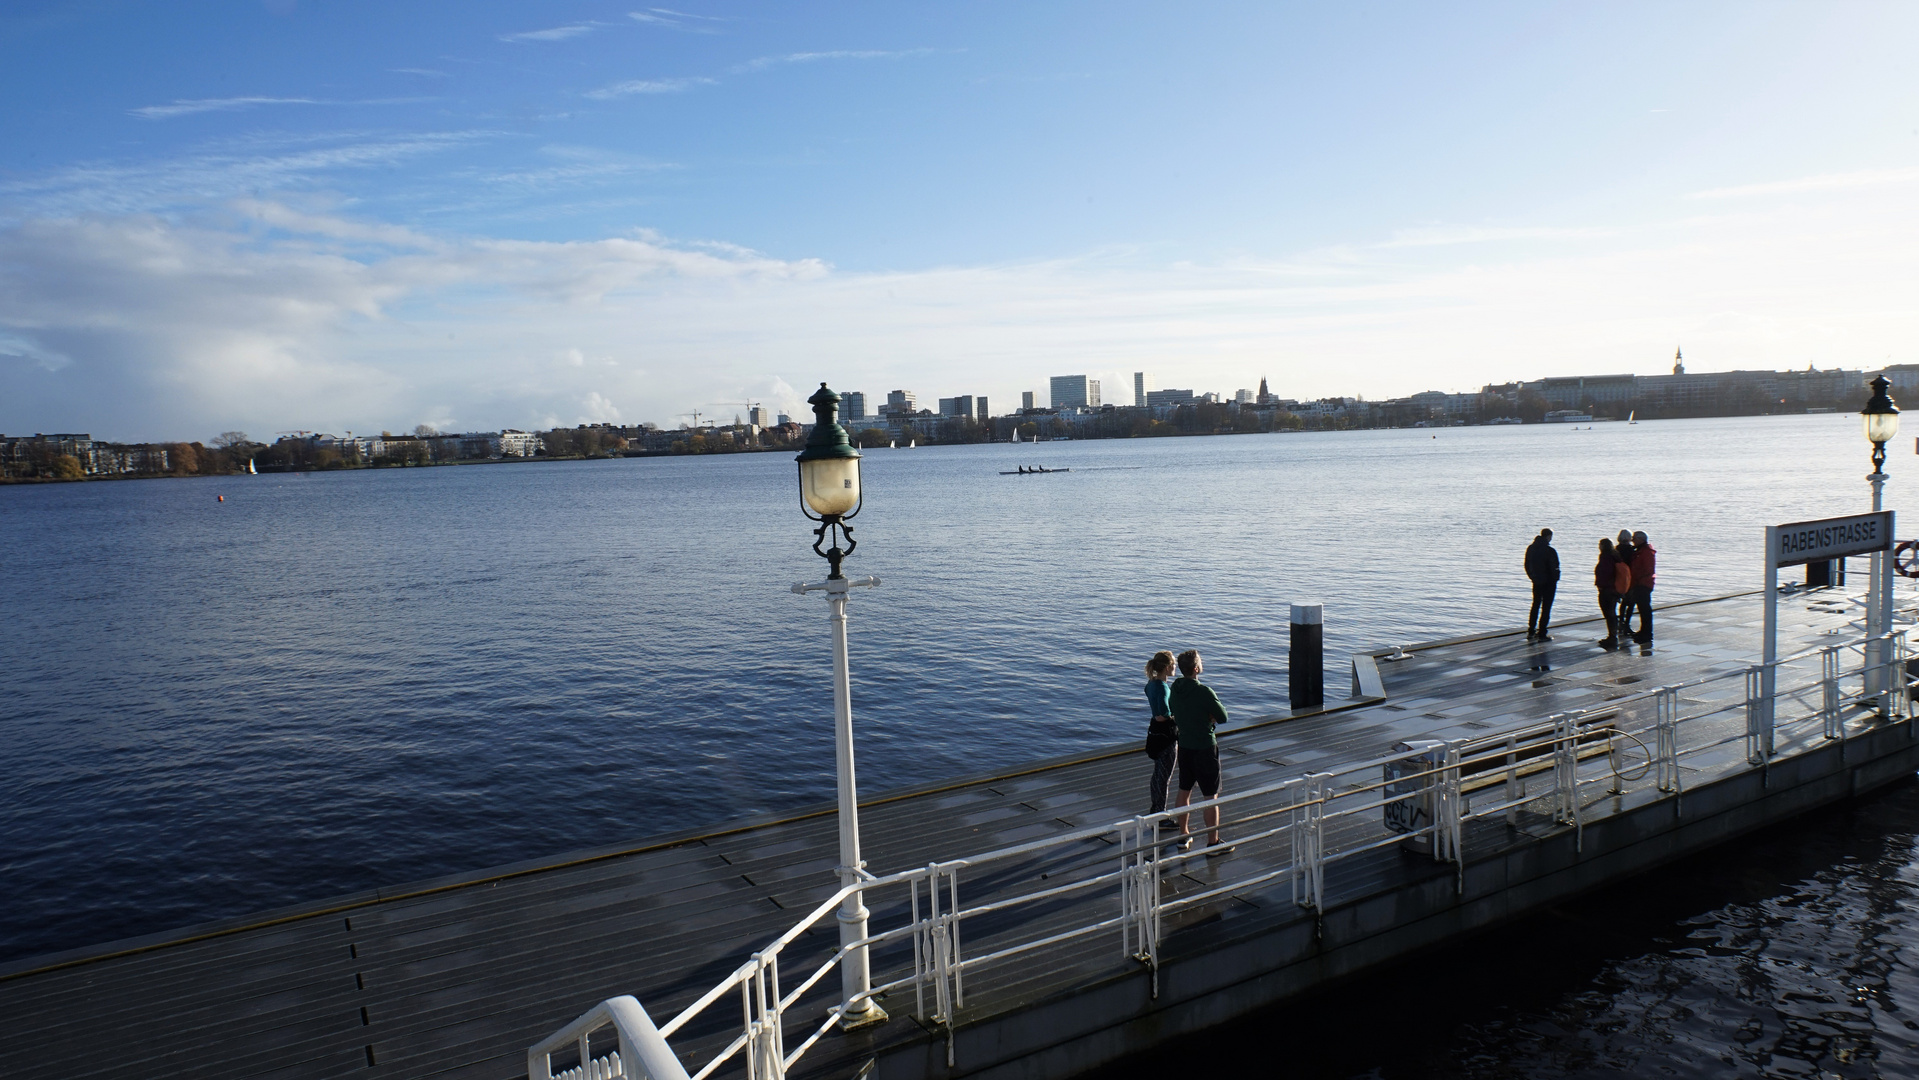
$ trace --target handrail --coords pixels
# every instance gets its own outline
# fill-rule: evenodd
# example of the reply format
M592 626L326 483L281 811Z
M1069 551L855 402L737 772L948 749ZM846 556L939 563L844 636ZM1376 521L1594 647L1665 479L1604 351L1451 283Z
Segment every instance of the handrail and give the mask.
M625 994L602 1002L553 1035L529 1048L527 1055L529 1080L556 1080L551 1070L551 1052L569 1044L577 1045L580 1061L577 1071L580 1080L597 1080L601 1077L626 1076L641 1080L689 1080L687 1072L637 998ZM590 1052L590 1036L595 1030L612 1025L618 1036L618 1049L614 1057L595 1059ZM596 1070L595 1063L604 1063L608 1071ZM576 1070L569 1070L561 1076L572 1076Z
M1614 797L1641 783L1671 799L1676 813L1684 794L1680 759L1745 740L1753 768L1768 768L1778 731L1819 723L1819 737L1837 739L1843 756L1846 710L1866 707L1907 720L1913 709L1905 631L1891 631L1881 660L1852 662L1853 642L1826 644L1773 661L1775 672L1817 657L1819 667L1760 701L1752 690L1765 664L1744 665L1459 739L1338 764L1167 810L1065 832L843 885L658 1029L633 997L610 999L529 1050L529 1080L583 1080L644 1075L650 1080L703 1080L738 1057L748 1080L783 1080L786 1071L850 1010L880 996L912 988L916 1013L947 1031L949 1064L956 1011L965 1007L965 979L1006 959L1119 929L1122 954L1148 967L1155 997L1162 918L1281 878L1290 880L1296 904L1323 911L1327 866L1408 841L1453 867L1458 889L1464 887L1463 825L1545 801L1581 847L1587 809L1581 790L1605 781ZM1213 808L1240 807L1236 844L1273 846L1257 873L1182 896L1162 897L1160 882L1205 850L1167 854L1165 824ZM782 991L780 966L783 953L856 891L872 896L897 887L910 919L839 947ZM786 1050L784 1022L852 950L902 944L911 939L910 969L877 980L860 1000L829 1003L800 1045ZM736 988L742 996L742 1027L690 1079L666 1041ZM1097 849L1049 867L1036 886L994 885L991 875L1033 856L1065 853L1090 843ZM1682 693L1744 679L1748 691L1682 706ZM619 1033L618 1053L591 1057L590 1035L610 1025ZM577 1043L580 1065L555 1077L550 1071L551 1053ZM961 925L990 916L982 936L971 956L962 948ZM1408 827L1362 824L1393 806L1407 806ZM961 872L988 893L970 906L961 903ZM1898 665L1900 674L1876 692L1869 671ZM1622 748L1635 744L1645 759L1621 769ZM1528 791L1535 776L1548 786ZM1792 715L1775 715L1783 701Z

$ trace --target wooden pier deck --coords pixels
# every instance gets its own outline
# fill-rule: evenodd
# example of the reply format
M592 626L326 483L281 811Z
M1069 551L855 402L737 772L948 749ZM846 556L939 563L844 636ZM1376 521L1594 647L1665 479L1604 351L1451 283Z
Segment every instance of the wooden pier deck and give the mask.
M0 967L0 1076L232 1078L409 1077L508 1080L525 1075L525 1048L608 996L634 994L663 1022L834 890L835 816L824 808L395 888ZM912 1018L912 1000L887 1000L887 1023L827 1039L798 1065L800 1075L848 1076L870 1059L889 1075L1069 1075L1140 1044L1140 1018L1162 1009L1165 1036L1196 1028L1324 979L1387 961L1423 940L1519 914L1531 900L1478 886L1481 908L1400 938L1368 929L1377 944L1306 963L1252 959L1339 938L1341 910L1363 923L1368 898L1453 895L1455 868L1388 851L1340 865L1328 887L1346 907L1314 914L1292 903L1285 884L1264 883L1168 924L1157 1000L1112 939L1087 940L970 981L949 1071L946 1035ZM1221 739L1228 792L1301 774L1320 761L1374 758L1402 739L1459 737L1749 666L1757 658L1760 596L1750 594L1659 609L1656 649L1600 652L1593 625L1564 625L1551 645L1532 645L1516 632L1424 645L1380 666L1386 695L1299 717L1268 718L1225 730ZM1119 820L1145 810L1148 762L1132 746L870 799L861 819L869 867L880 874ZM1830 589L1780 600L1782 653L1855 637L1855 599ZM1853 790L1912 772L1906 727L1858 711L1848 721ZM1567 829L1533 813L1515 829L1478 822L1467 842L1467 874L1509 857L1554 858ZM1666 850L1573 868L1560 890L1590 887L1763 823L1763 816L1701 823L1703 839L1666 841ZM1192 860L1167 886L1176 892L1229 883L1265 869L1262 846L1249 843L1225 858ZM1688 762L1688 797L1752 773L1741 751L1732 748ZM969 903L1038 876L1084 873L1098 851L1063 860L1058 852L1003 881L969 882ZM1624 830L1652 796L1595 801L1588 837L1613 817ZM1772 773L1825 747L1782 739ZM720 1034L693 1032L675 1047L692 1056L710 1052ZM794 951L823 957L832 947L830 922ZM1799 812L1835 791L1830 783L1791 806L1778 802L1768 814ZM1754 804L1800 788L1787 786L1740 798ZM1240 968L1217 960L1224 949L1244 958Z

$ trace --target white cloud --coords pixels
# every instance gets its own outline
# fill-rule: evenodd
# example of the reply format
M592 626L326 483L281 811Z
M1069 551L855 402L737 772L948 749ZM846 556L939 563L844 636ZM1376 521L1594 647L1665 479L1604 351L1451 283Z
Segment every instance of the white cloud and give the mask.
M583 410L577 422L590 424L601 423L618 423L622 419L619 409L607 398L599 392L595 391L587 394L580 404Z
M1618 230L1606 228L1511 227L1438 226L1395 231L1389 240L1373 245L1378 248L1427 247L1504 242L1563 241L1586 240L1614 236Z
M705 16L656 7L643 11L629 11L628 15L630 19L644 24L697 33L717 33L719 28L713 24L731 21L721 17Z
M1718 199L1844 190L1868 187L1911 184L1919 181L1919 168L1853 171L1848 173L1826 174L1787 180L1715 188L1691 193L1689 197L1699 199Z
M214 142L183 156L133 164L101 162L84 163L38 175L0 181L0 223L35 217L61 217L80 214L127 214L198 208L250 192L300 190L321 187L333 172L387 167L499 136L496 132L470 131L385 135L348 131L295 136L251 136Z
M328 103L318 99L257 96L212 99L178 100L166 105L147 106L130 110L131 114L148 119L164 119L207 112L232 111L264 105L315 105Z
M498 35L498 40L510 43L563 41L593 32L598 27L590 23L581 23L530 31Z
M1229 392L1267 377L1282 396L1393 395L1537 375L1664 369L1677 342L1697 370L1913 361L1919 270L1905 254L1919 244L1919 212L1896 186L1865 187L1813 205L1750 206L1609 232L1572 226L1426 229L1293 257L1170 263L1118 248L1062 259L878 273L836 271L818 261L774 259L733 245L676 243L648 233L566 243L432 236L388 224L255 199L185 223L142 214L36 217L0 228L0 430L91 430L108 438L202 437L226 428L408 429L421 416L455 416L483 428L608 419L668 421L707 402L752 398L795 415L817 380L875 395L904 386L926 398L986 393L1004 410L1055 373L1082 372L1115 381L1108 395L1124 401L1133 369L1154 371L1160 385Z
M585 97L602 100L637 94L666 94L681 93L698 86L715 84L716 80L705 77L676 77L671 78L632 80L625 81L587 92Z
M735 66L731 70L737 73L759 70L782 64L799 64L842 59L893 59L933 54L937 50L926 48L915 48L904 50L836 50L792 53L758 57Z

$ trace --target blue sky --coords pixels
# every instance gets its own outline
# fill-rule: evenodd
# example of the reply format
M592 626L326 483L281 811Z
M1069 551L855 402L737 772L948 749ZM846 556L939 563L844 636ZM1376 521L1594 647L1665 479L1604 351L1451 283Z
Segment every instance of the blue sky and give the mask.
M1912 362L1919 206L1919 94L1909 59L1919 6L1862 4L1539 5L741 4L16 3L0 28L0 431L83 430L118 438L207 438L219 430L485 428L606 420L676 424L692 408L751 398L791 407L820 378L847 389L989 394L1002 409L1052 374L1154 372L1160 385L1229 392L1267 377L1281 394L1388 396L1545 374L1662 370L1679 343L1695 369Z

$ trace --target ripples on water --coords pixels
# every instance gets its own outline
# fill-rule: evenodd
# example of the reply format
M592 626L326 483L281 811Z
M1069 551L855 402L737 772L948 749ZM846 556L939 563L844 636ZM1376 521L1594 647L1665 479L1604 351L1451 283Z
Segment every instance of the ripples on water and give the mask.
M1919 868L1914 865L1919 783L1908 781L1883 794L1723 846L1705 857L1639 878L1324 994L1136 1058L1105 1080L1158 1076L1202 1060L1230 1074L1411 1080L1415 1078L1784 1077L1907 1077L1919 1075L1919 985L1911 954L1919 935Z
M832 773L824 603L785 588L824 573L798 512L790 458L753 455L0 488L1 616L7 662L0 669L0 960L831 799ZM855 600L852 642L862 790L872 792L1137 738L1141 662L1154 648L1200 647L1226 704L1241 719L1284 709L1287 603L1306 597L1326 601L1330 689L1342 692L1346 650L1518 625L1526 605L1520 551L1540 525L1555 527L1568 568L1559 614L1585 615L1589 541L1627 526L1649 530L1661 552L1660 597L1671 601L1757 585L1761 524L1861 509L1867 456L1852 416L1613 424L1582 432L1554 426L931 448L869 453L855 572L885 579ZM1907 505L1919 471L1895 455L1889 505ZM1074 469L1045 477L999 477L1017 462ZM1822 917L1791 908L1793 927L1810 933Z

